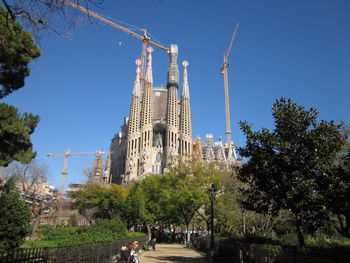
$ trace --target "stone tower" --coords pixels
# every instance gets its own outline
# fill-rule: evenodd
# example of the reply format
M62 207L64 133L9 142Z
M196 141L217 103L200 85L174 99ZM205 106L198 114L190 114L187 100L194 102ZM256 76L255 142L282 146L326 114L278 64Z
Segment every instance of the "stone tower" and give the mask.
M120 132L116 134L112 140L110 151L112 152L110 167L112 182L120 184L133 180L141 178L149 174L161 174L172 165L176 163L181 157L189 156L192 152L192 123L190 107L190 100L187 69L188 61L183 63L184 69L181 101L178 96L179 80L179 72L177 63L178 49L177 45L171 45L169 50L170 60L167 76L167 87L153 87L152 59L152 48L148 48L148 61L143 91L141 88L140 60L135 61L137 65L136 74L132 95L129 118L126 118Z

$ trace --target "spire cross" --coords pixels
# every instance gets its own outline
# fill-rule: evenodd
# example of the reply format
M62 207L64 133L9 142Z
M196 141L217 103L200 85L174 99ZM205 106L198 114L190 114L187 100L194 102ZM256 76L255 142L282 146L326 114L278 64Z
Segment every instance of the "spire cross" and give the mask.
M182 64L184 68L184 79L185 77L187 82L187 75L188 77L187 68L189 64L190 63L186 60L182 62Z
M148 62L146 76L145 78L146 82L151 82L151 83L153 82L152 71L152 55L153 49L152 47L148 47L147 50L149 53L148 58Z
M152 47L148 47L147 50L149 54L148 58L148 62L150 62L152 59L151 53L153 52L153 48Z
M140 59L137 59L135 62L136 66L137 64L136 73L136 77L134 85L134 89L133 94L137 96L140 96L141 95L140 86L140 71L141 73L140 67L141 63L142 63Z
M184 98L188 98L189 100L189 96L188 79L188 75L187 68L189 64L190 63L186 60L182 62L183 67L184 65L183 80L183 86L182 97Z
M137 69L136 70L137 76L140 76L140 66L142 62L141 63L141 59L137 59L135 62L136 66L137 64Z

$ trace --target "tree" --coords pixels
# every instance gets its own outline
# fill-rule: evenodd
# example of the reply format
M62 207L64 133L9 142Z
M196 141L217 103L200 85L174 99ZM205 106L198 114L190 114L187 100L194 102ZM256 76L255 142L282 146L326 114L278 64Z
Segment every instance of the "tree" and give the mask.
M350 148L345 153L345 154L340 156L339 161L339 165L335 168L334 175L331 182L329 184L333 187L329 187L327 193L330 207L338 220L338 224L334 224L337 230L343 237L350 238Z
M30 232L30 227L31 213L28 207L20 197L19 193L14 189L16 178L14 177L10 177L4 186L0 188L0 250L6 250L13 249L19 247L23 243L24 239Z
M220 232L234 232L238 233L241 232L243 227L241 228L243 221L243 212L240 207L237 201L239 192L238 190L239 184L235 171L215 171L220 178L221 192L216 198L216 203L215 216L217 220L216 225L216 229ZM210 211L207 211L207 219Z
M137 231L139 230L139 226L143 226L146 225L150 236L149 220L150 222L152 217L152 216L148 211L146 207L146 202L144 193L140 183L138 182L134 182L136 183L132 184L128 192L128 194L126 200L126 207L127 219L129 227L133 225Z
M80 21L80 17L77 17L71 8L65 5L64 0L23 0L19 1L5 0L1 0L8 13L10 14L10 18L14 21L19 20L33 33L37 34L43 31L49 30L59 34L65 34L71 27L76 25ZM99 0L72 0L72 2L82 5L88 9L90 5L99 6L104 2Z
M325 194L329 186L329 179L332 175L332 170L336 164L337 155L344 143L344 139L340 132L340 125L336 125L333 121L316 123L319 113L314 109L307 110L303 107L296 104L290 99L281 98L275 102L272 108L272 113L275 120L275 130L271 132L265 128L258 132L253 132L250 126L245 122L240 123L241 128L246 135L246 146L239 149L240 155L249 159L240 170L239 179L247 185L242 190L243 197L241 201L244 208L262 213L270 213L276 216L280 210L290 210L295 217L296 230L300 247L305 247L303 232L308 232L312 233L329 218L330 212L327 206L328 202Z
M95 184L89 184L84 188L70 194L73 199L73 206L78 209L79 213L83 215L90 214L91 210L93 213L93 218L103 218L108 219L119 218L125 220L125 209L126 189L119 185L113 185L109 187L102 186ZM90 221L91 218L86 218Z
M129 218L135 223L143 224L147 229L149 240L152 238L152 231L151 227L155 225L158 222L162 221L163 217L163 212L161 204L161 195L162 191L161 178L159 175L150 175L142 180L131 185L126 203L127 203L129 212Z
M32 144L30 140L30 136L33 132L39 121L39 117L28 113L19 114L17 108L10 105L4 103L0 103L0 166L6 166L14 160L24 163L28 163L35 157L36 153L32 149Z
M34 42L31 36L28 32L24 31L20 23L11 20L10 14L6 12L2 6L0 6L0 88L0 99L6 96L15 90L22 88L24 85L24 78L28 76L30 72L28 65L30 61L40 55L40 49ZM29 163L35 156L35 152L32 151L32 144L30 140L30 136L34 131L39 121L39 117L28 113L19 114L18 109L10 105L4 103L0 103L0 166L6 166L14 160L24 163Z
M30 204L29 206L34 217L31 226L31 236L35 236L34 235L40 223L41 218L44 212L45 211L49 211L52 207L56 197L54 192L49 192L47 187L48 168L45 164L40 164L37 160L33 160L27 164L22 164L18 162L13 162L6 168L1 169L4 174L8 177L12 175L16 176L17 180L16 186L19 191L23 194L23 198Z
M0 81L0 85L2 88L0 91L0 99L6 96L12 92L23 87L24 85L24 79L30 74L30 70L28 66L31 61L36 58L39 57L41 52L39 47L35 43L30 33L25 31L20 23L12 20L10 14L0 5Z
M180 219L185 226L187 232L186 243L188 242L190 237L189 228L191 221L202 207L206 211L205 206L208 206L209 200L208 189L213 182L219 185L219 179L214 177L213 167L194 162L189 162L187 163L182 163L177 167L173 169L162 177L162 206L168 216L168 218L175 219L175 222Z

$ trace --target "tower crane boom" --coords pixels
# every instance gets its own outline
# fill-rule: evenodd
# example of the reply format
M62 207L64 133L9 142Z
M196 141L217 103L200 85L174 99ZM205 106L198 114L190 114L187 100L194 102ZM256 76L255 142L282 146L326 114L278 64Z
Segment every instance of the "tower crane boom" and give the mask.
M141 63L141 76L142 82L143 82L145 74L146 62L146 56L147 44L150 44L163 50L169 53L169 48L165 47L150 40L150 39L147 35L147 30L145 29L140 29L143 31L143 35L141 35L129 29L110 20L94 12L89 10L84 7L74 3L68 0L64 0L64 3L89 15L103 22L116 28L137 38L141 40L142 42Z
M54 154L47 154L48 157L64 156L64 162L63 169L61 172L62 177L61 178L60 195L63 196L64 194L64 190L65 186L66 176L68 173L67 169L68 167L68 160L69 156L74 155L93 155L100 156L107 153L109 154L112 152L105 152L101 150L99 150L95 152L87 152L75 153L71 153L69 149L68 151L64 153Z
M231 134L232 134L230 122L230 103L229 99L228 80L228 65L229 67L228 58L232 48L233 44L239 25L237 22L230 42L229 47L225 55L224 54L223 64L221 68L221 74L223 74L224 80L224 87L225 107L226 128L226 139L227 143L231 143Z

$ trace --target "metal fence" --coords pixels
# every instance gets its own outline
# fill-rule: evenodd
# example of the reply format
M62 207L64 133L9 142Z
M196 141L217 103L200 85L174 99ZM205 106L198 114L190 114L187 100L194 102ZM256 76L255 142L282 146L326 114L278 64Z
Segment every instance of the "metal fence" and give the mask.
M252 244L247 244L236 242L219 241L215 243L215 262L236 263L350 263L350 251L342 253L336 253L329 250L299 250L294 247L285 247L274 245ZM199 239L194 242L193 246L198 249L208 252L208 241L203 239Z
M125 238L109 242L88 243L84 244L66 246L52 247L29 248L17 249L9 251L0 251L0 263L105 263L110 263L115 260L116 256L120 254L120 250L122 246L127 244L136 240L140 243L140 247L146 246L148 240L148 236L140 236L142 237Z

